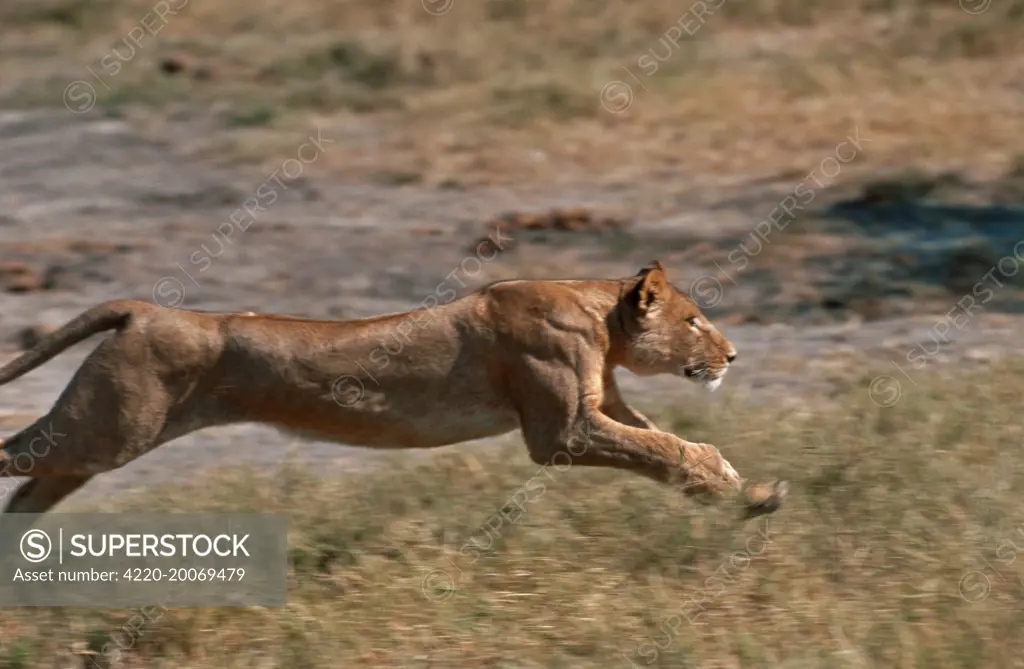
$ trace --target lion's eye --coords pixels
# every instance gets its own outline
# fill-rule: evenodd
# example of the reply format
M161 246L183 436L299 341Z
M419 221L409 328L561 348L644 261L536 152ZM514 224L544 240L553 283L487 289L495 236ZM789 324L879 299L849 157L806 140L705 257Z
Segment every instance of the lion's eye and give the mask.
M692 317L687 319L687 323L696 328L699 322L699 318L697 317Z

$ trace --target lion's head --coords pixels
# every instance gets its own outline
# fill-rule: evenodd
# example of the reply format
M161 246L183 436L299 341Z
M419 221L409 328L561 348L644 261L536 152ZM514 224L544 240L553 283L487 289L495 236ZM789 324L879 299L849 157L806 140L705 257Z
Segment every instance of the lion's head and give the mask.
M715 390L720 384L730 364L736 357L735 347L707 319L693 300L670 283L661 264L655 260L652 265L640 271L633 286L629 287L623 298L623 325L627 339L624 366L639 375L674 374L702 383L710 390Z

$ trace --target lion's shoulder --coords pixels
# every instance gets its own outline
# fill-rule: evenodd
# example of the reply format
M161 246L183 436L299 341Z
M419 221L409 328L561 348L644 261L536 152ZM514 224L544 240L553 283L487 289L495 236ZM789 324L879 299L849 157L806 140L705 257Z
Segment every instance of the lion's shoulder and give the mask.
M589 281L555 280L509 280L488 284L479 293L482 300L481 313L500 331L532 339L539 331L566 332L587 335L587 340L602 341L605 328L604 316L615 299L615 292Z

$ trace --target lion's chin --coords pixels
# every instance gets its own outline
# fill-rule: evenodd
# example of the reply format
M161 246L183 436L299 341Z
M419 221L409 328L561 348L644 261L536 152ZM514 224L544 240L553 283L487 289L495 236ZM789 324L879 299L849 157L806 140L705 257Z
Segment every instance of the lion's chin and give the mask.
M722 377L704 380L704 385L705 389L711 392L715 391L722 383Z

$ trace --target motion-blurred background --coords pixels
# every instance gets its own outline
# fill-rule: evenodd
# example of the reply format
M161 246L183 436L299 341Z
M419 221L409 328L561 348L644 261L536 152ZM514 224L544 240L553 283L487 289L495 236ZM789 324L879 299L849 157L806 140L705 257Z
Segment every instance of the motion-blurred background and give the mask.
M263 509L291 515L291 603L282 609L163 610L124 632L133 610L0 610L0 667L608 667L1022 667L1020 547L1024 544L1020 362L1024 203L1024 3L1019 0L401 0L4 0L0 5L0 359L9 359L50 329L105 298L136 297L172 307L264 311L342 318L406 309L509 277L620 277L657 258L736 344L742 355L714 397L676 379L621 378L629 400L686 439L715 443L744 475L788 477L794 484L789 507L761 523L735 524L728 510L696 508L673 492L613 471L538 472L514 436L425 454L385 456L319 443L298 445L263 427L233 427L191 435L94 482L61 508ZM48 409L93 340L0 391L0 427L12 432ZM541 480L544 494L506 514L517 493Z

